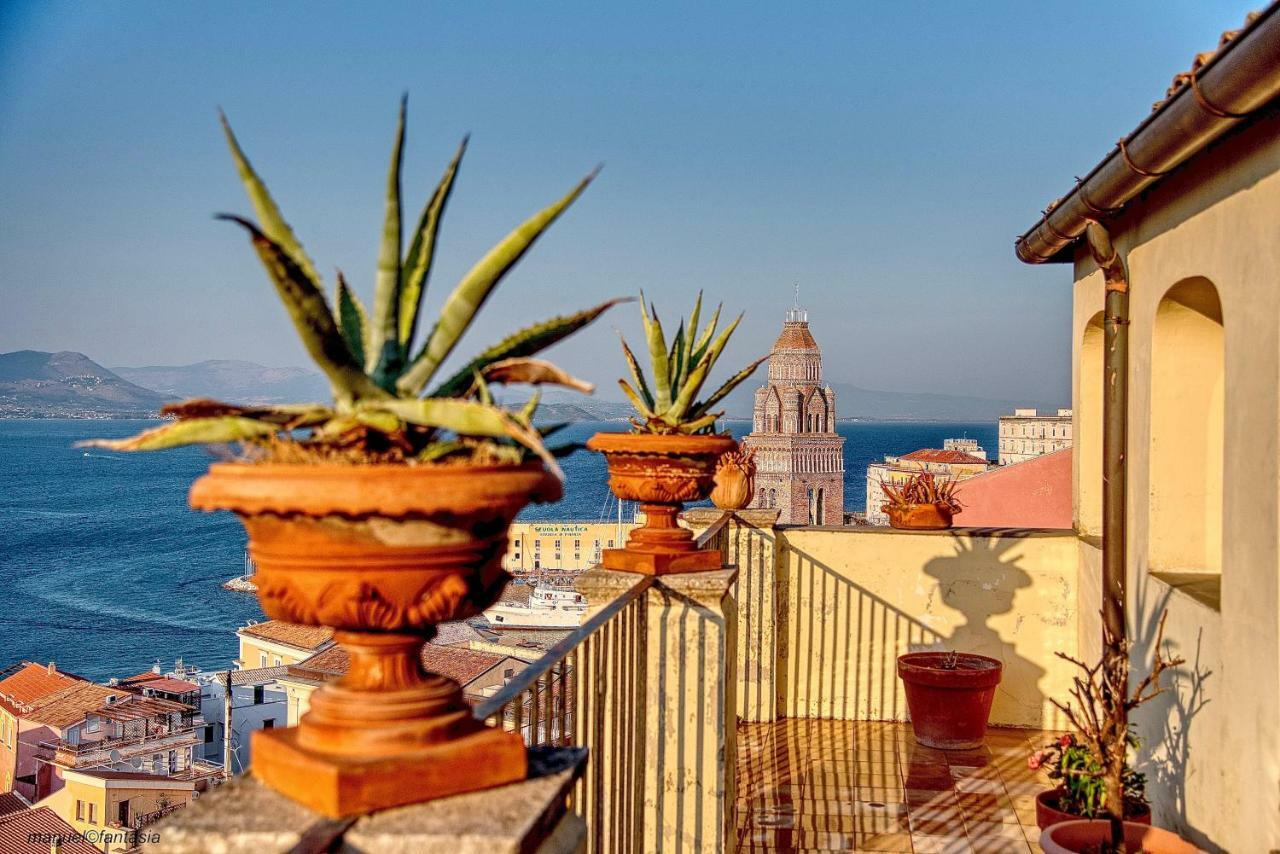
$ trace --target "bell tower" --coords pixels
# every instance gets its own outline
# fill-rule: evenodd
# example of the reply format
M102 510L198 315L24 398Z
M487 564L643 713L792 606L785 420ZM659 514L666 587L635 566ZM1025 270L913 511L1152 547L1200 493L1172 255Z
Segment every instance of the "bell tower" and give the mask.
M779 523L797 525L843 525L843 438L835 432L835 395L830 385L823 385L821 352L809 329L807 312L800 307L797 286L795 303L785 314L783 328L769 356L767 384L755 391L752 431L743 442L755 451L756 491L751 508L780 509Z

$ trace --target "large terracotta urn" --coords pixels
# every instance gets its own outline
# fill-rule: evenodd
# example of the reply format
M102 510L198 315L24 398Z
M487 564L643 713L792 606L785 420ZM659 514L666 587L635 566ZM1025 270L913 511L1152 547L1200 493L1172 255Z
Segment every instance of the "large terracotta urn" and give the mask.
M721 455L737 449L737 443L727 435L671 435L616 433L598 433L587 441L587 448L603 453L608 464L610 490L620 499L638 502L647 524L633 530L624 549L605 550L601 558L604 568L656 575L721 569L722 558L718 549L701 550L697 548L692 532L678 524L678 515L685 502L705 500L715 486L716 465Z
M562 484L538 464L482 466L456 465L218 464L192 486L189 502L197 509L234 511L246 526L261 606L268 617L293 623L333 627L335 640L350 654L350 669L341 679L316 691L298 726L253 733L252 772L267 784L329 817L341 817L523 780L528 767L522 736L484 725L473 717L457 681L423 670L420 652L440 623L473 617L494 602L509 578L500 565L512 519L527 503L559 500Z
M883 509L887 516L891 527L906 530L944 530L950 528L953 523L954 511L950 504L943 502L902 505L883 504Z

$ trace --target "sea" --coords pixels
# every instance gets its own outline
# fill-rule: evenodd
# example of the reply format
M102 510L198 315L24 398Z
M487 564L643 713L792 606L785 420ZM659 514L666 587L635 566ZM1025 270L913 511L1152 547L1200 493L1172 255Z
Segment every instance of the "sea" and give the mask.
M213 460L209 449L187 448L151 453L127 454L73 447L79 439L127 437L154 422L119 420L0 420L0 668L21 660L56 662L59 668L95 681L131 675L159 662L168 670L177 658L205 669L225 669L237 655L236 628L263 617L252 595L223 590L222 583L243 573L245 534L233 514L192 512L185 504L188 488ZM993 458L998 444L996 423L846 422L837 427L845 442L845 509L864 510L866 466L888 454L900 454L926 447L940 448L945 437L975 437ZM528 507L520 518L531 521L612 519L617 506L606 488L606 468L600 455L580 449L561 461L566 477L565 498L557 504ZM622 431L624 423L581 423L571 425L556 436L558 442L582 442L599 430ZM738 437L750 431L750 422L727 422Z

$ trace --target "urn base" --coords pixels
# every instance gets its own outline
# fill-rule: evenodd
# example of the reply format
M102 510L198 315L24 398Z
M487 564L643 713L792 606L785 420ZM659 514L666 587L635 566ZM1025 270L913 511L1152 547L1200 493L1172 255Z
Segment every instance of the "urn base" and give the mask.
M517 782L527 777L526 749L521 736L488 726L466 735L381 758L363 758L316 751L300 744L297 726L285 729L259 730L252 734L252 773L264 783L313 810L336 819Z

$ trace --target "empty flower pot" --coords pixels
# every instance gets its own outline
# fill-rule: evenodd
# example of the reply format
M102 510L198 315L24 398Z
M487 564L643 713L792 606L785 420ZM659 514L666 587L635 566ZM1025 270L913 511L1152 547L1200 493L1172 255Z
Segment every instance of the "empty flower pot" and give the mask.
M942 750L973 749L983 743L992 702L1003 671L1002 662L993 658L969 653L917 652L899 656L897 662L898 675L903 683L915 739L923 745Z

